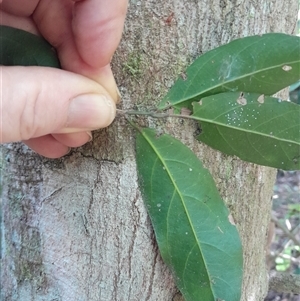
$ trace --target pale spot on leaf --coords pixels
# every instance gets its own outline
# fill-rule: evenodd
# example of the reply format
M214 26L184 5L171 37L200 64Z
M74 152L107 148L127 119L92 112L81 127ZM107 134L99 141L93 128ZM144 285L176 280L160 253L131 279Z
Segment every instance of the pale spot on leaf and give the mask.
M247 99L245 98L244 97L242 92L237 100L237 103L241 105L246 105L247 103Z
M281 68L285 71L288 71L292 70L292 67L287 65L285 65Z
M259 96L257 100L259 103L263 104L264 102L264 94L263 94Z
M219 226L217 227L221 233L224 233Z

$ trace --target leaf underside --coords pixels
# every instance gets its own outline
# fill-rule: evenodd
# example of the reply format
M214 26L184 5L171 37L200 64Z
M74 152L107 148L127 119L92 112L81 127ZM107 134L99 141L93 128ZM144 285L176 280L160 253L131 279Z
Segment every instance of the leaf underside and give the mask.
M224 92L234 91L253 92L267 95L271 95L288 86L298 81L300 77L300 53L299 48L300 38L296 36L292 36L279 33L272 33L259 36L253 36L235 40L227 44L210 51L201 56L192 63L187 69L185 78L179 78L159 105L158 108L163 109L170 106L191 108L191 103L198 100L203 97Z
M6 26L0 26L0 65L11 66L17 65L22 66L46 66L51 67L60 68L60 64L54 48L44 39L40 37L20 29L10 27Z
M230 155L235 155L243 160L254 163L287 170L293 170L300 169L300 105L274 98L252 93L244 93L242 100L239 92L232 92L230 93L223 93L203 98L200 102L193 102L193 118L199 119L201 127L201 133L198 137L198 139L211 147Z
M179 288L187 301L203 300L208 301L222 300L239 301L241 292L242 272L242 249L240 239L236 227L229 222L229 213L216 188L213 180L208 170L204 168L195 154L179 141L168 135L164 135L157 137L155 131L148 129L142 129L137 136L136 147L137 165L141 190L155 231L156 237L162 257L171 270Z

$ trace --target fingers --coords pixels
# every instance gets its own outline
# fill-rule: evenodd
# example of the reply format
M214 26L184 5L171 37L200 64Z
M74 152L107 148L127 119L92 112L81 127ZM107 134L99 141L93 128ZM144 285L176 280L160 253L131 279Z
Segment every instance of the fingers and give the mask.
M27 141L22 141L33 150L41 155L45 157L52 158L58 158L63 156L67 154L70 150L70 148L56 140L51 134L36 138L33 138Z
M20 1L18 0L8 0L4 1L0 1L0 8L3 10L16 16L27 17L31 15L36 7L39 0L22 0L22 5L20 5Z
M115 114L115 105L105 89L96 83L82 76L58 69L43 67L1 67L2 83L1 116L1 142L9 142L23 140L40 137L52 133L58 134L67 133L85 132L108 126L113 121ZM80 144L80 139L76 142Z
M52 158L58 158L65 155L70 151L70 147L78 147L90 141L92 137L90 132L82 132L80 133L59 134L47 135L37 138L33 138L23 142L36 152L45 157Z
M78 147L83 145L88 142L92 140L92 136L91 132L87 131L88 132L82 132L63 134L52 134L53 137L62 144L63 144L69 147Z
M87 0L74 3L68 0L41 0L38 5L33 15L33 17L41 33L53 46L57 48L61 64L63 69L84 75L98 82L109 92L113 99L117 102L120 98L112 72L109 65L112 56L121 38L127 6L127 0Z
M69 147L79 146L87 142L90 138L87 132L93 129L107 126L113 119L115 115L115 106L108 94L112 96L115 101L120 98L109 64L112 56L120 40L124 22L127 5L127 0L72 0L25 0L22 7L18 6L17 0L12 0L4 2L0 1L0 8L5 10L8 18L1 17L1 23L23 29L37 34L41 33L53 46L57 48L63 69L84 75L101 84L104 88L92 81L70 73L49 68L22 67L4 67L0 70L2 79L0 142L6 142L24 140L32 148L44 156L55 158L63 155L69 151Z
M39 35L39 31L37 30L36 26L31 18L25 17L21 17L10 14L2 10L0 10L0 24L12 27L17 28L30 32L34 34Z
M87 64L96 68L100 68L110 63L112 57L120 41L123 29L127 8L127 0L87 0L75 3L72 26L76 45L82 58Z

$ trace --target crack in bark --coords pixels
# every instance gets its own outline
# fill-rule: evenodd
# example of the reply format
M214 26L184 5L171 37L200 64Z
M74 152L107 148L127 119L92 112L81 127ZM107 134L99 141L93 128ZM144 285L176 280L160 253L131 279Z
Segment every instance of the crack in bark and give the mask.
M152 295L152 291L154 283L155 274L157 261L158 261L159 252L155 238L154 232L153 234L153 244L155 245L154 249L155 255L153 261L153 263L151 271L151 275L150 275L148 287L147 294L145 301L149 301Z

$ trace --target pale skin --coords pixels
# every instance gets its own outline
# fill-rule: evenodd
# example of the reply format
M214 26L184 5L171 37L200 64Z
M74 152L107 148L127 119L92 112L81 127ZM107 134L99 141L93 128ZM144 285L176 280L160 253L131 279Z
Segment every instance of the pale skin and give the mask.
M0 143L23 141L31 148L41 155L52 158L58 158L68 153L71 147L78 147L91 140L91 131L108 126L113 120L115 116L115 104L120 97L110 66L111 59L120 41L127 8L127 0L21 0L0 0L0 24L18 28L42 36L56 48L63 70L45 67L27 67L13 66L0 68L1 92L1 100Z

